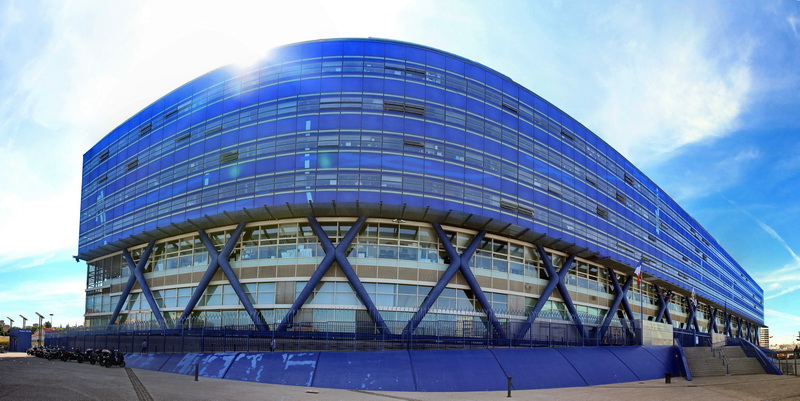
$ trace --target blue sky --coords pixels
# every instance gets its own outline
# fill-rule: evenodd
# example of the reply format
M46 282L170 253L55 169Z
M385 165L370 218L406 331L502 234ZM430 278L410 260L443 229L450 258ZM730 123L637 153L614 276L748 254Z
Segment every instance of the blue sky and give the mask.
M329 37L383 37L429 45L478 61L505 74L560 107L621 151L696 218L765 289L766 322L776 342L791 343L800 328L800 137L800 1L704 2L527 1L481 2L476 1L332 2L294 2L290 5L261 2L187 2L5 1L0 6L0 189L0 319L53 313L55 325L82 323L85 265L70 259L77 249L82 154L114 127L168 91L223 64L252 62L280 44Z

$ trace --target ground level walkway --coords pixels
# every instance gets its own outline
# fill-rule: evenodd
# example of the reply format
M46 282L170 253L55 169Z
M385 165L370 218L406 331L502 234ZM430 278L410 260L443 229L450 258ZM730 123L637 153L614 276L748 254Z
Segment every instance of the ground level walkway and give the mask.
M62 400L216 400L228 398L260 400L313 400L317 401L340 400L508 400L506 391L446 393L363 391L276 385L206 378L202 377L196 382L192 376L137 369L106 368L73 362L49 361L19 353L0 354L0 399L27 400L57 399ZM736 399L743 400L800 400L800 377L761 374L737 376L703 377L690 381L674 377L671 384L666 384L663 379L596 386L535 390L512 391L512 399L527 400L545 399L550 400L655 400L700 399L707 401Z

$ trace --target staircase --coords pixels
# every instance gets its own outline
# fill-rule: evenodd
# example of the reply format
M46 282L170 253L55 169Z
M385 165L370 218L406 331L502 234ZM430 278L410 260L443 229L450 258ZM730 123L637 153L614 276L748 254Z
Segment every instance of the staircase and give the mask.
M747 357L746 355L740 346L727 346L722 348L729 363L729 371L731 375L758 374L764 374L765 372L763 368L756 358Z
M717 348L712 352L710 347L687 347L683 348L689 367L692 377L716 376L754 374L765 374L764 370L756 358L750 358L746 356L740 346L726 346Z

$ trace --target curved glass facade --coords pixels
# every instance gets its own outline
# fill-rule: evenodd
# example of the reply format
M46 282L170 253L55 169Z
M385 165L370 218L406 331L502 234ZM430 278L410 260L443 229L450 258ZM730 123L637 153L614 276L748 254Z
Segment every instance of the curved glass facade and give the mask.
M386 321L409 321L449 265L448 255L431 224L442 224L456 250L463 251L478 233L487 232L468 262L498 319L519 319L532 309L548 279L535 245L545 246L557 269L570 254L578 260L565 279L579 314L603 317L614 299L606 271L629 276L641 260L644 273L645 314L657 317L657 292L652 284L687 297L693 291L700 300L698 319L707 320L710 306L734 314L733 324L763 325L763 291L696 221L619 153L568 115L498 72L455 55L407 43L372 39L343 39L300 43L276 49L268 60L250 68L226 67L199 77L153 103L109 134L84 155L79 257L89 262L87 321L105 324L117 306L123 306L117 321L150 319L149 304L135 287L127 299L119 301L130 267L121 251L130 250L134 264L152 243L143 274L164 318L178 319L213 258L198 229L221 251L239 223L245 223L230 255L230 264L253 305L268 323L281 322L325 256L324 244L310 226L307 215L319 218L331 243L338 244L358 216L368 218L345 253L374 305ZM293 319L351 321L370 310L351 282L331 270L313 290ZM249 316L225 276L217 272L191 312L221 321ZM423 319L450 319L451 315L486 319L488 310L456 275ZM677 299L670 305L679 328L688 304ZM564 310L556 295L546 310ZM638 288L627 293L638 310Z

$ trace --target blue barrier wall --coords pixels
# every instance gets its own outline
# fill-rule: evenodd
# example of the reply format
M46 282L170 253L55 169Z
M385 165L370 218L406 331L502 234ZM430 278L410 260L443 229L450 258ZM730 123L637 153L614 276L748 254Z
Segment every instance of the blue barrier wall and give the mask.
M315 352L299 352L295 353L241 353L237 355L233 363L224 377L228 379L286 385L311 386L316 372L319 353Z
M552 388L585 386L586 382L578 372L556 348L503 349L490 349L495 356L507 375L512 377L513 389L533 389Z
M415 350L409 351L413 367L417 387L417 391L435 392L456 391L479 391L502 390L507 387L507 378L497 360L489 349L475 349L471 350Z
M513 376L513 388L517 390L584 386L655 379L662 378L666 372L676 374L673 347L566 347L562 348L504 348L486 349L334 352L165 354L126 354L129 367L192 375L198 363L200 376L265 383L301 386L366 390L444 392L455 391L501 391L506 389L508 376Z
M665 373L672 373L672 363L668 367L649 352L642 347L608 347L607 349L613 354L637 376L639 380L647 380L663 378ZM673 347L664 347L670 349Z
M638 380L637 376L619 359L608 349L612 347L576 347L574 348L556 348L581 375L588 385L594 385L634 381Z
M389 351L361 352L355 351L353 352L322 352L320 356L313 383L313 387L371 390L396 391L416 391L412 369L411 360L408 351Z

